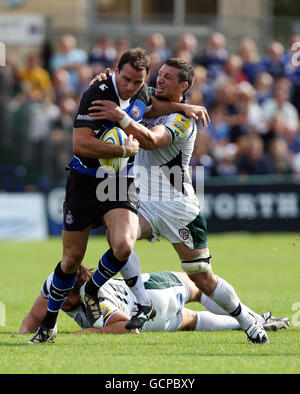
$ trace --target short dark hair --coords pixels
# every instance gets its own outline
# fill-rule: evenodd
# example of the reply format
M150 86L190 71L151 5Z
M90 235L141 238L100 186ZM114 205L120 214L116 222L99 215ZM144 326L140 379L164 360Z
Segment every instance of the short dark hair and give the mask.
M123 53L119 60L118 65L118 69L121 70L124 65L128 63L134 68L138 71L145 69L147 74L149 73L150 67L150 58L142 48L138 47L136 48L127 50L127 51Z
M179 82L188 82L188 87L185 92L191 87L194 81L194 71L192 67L189 63L184 60L180 58L170 58L164 63L179 70Z
M75 283L72 289L69 294L72 295L80 294L79 293L80 287L91 278L95 270L95 269L91 268L93 269L88 268L84 263L81 263L76 273L75 282Z

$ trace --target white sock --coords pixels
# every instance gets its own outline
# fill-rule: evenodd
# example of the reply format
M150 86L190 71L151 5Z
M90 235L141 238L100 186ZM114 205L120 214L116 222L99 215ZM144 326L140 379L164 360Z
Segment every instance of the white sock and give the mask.
M215 301L214 301L209 297L203 293L202 293L200 302L207 310L208 311L214 314L221 315L229 315L227 312L218 305L217 305Z
M207 310L208 311L214 314L221 315L225 315L230 316L228 312L227 312L219 306L211 299L206 295L202 293L200 302ZM241 305L244 310L248 310L248 312L250 312L254 315L255 315L258 320L263 324L265 321L263 317L252 310L248 307L242 303L241 304Z
M254 318L248 313L250 309L244 306L240 301L233 287L227 282L223 279L217 276L218 282L215 290L209 298L215 302L220 307L233 317L238 321L242 329L245 330L254 322Z
M139 259L136 253L133 251L124 267L120 271L121 275L136 298L137 303L144 305L150 305L151 301L149 297L146 292L144 285L142 281L141 272L141 267Z
M214 314L210 312L206 311L197 311L197 320L196 324L195 331L202 331L225 330L235 330L240 329L240 326L236 319L232 317L223 315L224 316Z

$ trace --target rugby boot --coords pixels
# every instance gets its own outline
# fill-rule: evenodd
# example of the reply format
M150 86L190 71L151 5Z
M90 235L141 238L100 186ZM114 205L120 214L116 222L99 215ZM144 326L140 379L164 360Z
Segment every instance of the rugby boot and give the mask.
M290 323L288 317L283 317L275 318L270 311L265 313L261 315L265 321L263 324L264 329L267 331L277 331L281 329L287 329L290 325Z
M37 331L35 335L27 342L30 344L35 344L49 342L53 343L57 333L57 325L56 323L53 329L48 329L41 326Z
M257 319L255 319L255 320L245 331L249 341L254 344L262 344L269 343L268 337L263 326L259 323Z

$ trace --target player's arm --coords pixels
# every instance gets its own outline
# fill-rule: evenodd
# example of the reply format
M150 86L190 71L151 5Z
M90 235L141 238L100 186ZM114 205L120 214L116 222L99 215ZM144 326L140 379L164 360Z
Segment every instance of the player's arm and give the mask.
M171 137L167 130L165 126L162 125L156 126L150 129L147 128L141 124L134 121L132 121L128 126L123 129L129 135L133 135L139 142L142 149L149 150L158 149L158 148L169 145L171 142Z
M99 139L95 137L95 134L93 130L87 127L80 127L78 128L74 128L73 133L73 150L75 155L78 155L91 158L103 158L126 157L133 156L137 154L139 149L139 143L131 137L127 139L123 147L118 145L106 143Z
M129 320L129 316L123 312L118 310L118 311L113 314L109 319L107 323L104 327L98 328L93 327L77 331L71 333L74 334L83 334L87 333L104 334L125 334L129 333L129 331L125 329L125 325L128 320Z
M150 111L144 113L145 118L155 118L172 113L183 113L189 118L191 118L197 121L200 120L203 127L206 127L210 120L207 110L204 106L193 105L188 103L177 103L159 99L153 96L152 97L152 106ZM101 119L98 112L99 108L100 100L92 101L92 105L89 109L92 113L89 114L96 120ZM97 81L101 82L107 79L110 75L110 70L108 67L105 72L99 74L91 81L89 86L93 86L93 84Z
M163 125L156 126L150 129L135 121L124 111L115 103L111 101L106 100L102 100L98 105L100 111L98 116L100 120L109 119L107 120L118 122L121 128L125 131L128 136L132 135L139 143L142 149L151 150L159 148L167 145L171 143L171 139L170 135L166 129Z
M210 120L208 113L205 107L186 103L176 103L158 99L152 96L152 106L150 111L144 113L145 118L155 118L172 113L184 113L187 117L192 119L201 121L203 127L207 127ZM94 100L89 108L90 113L89 114L94 120L98 120L105 119L102 115L102 110L101 106L102 102L101 100Z
M18 332L20 334L31 333L36 331L40 326L46 314L48 302L48 300L46 299L40 294L36 299L31 309L27 315L25 317Z
M171 102L163 100L158 99L152 96L152 107L150 111L144 113L145 118L155 118L172 113L184 113L187 117L192 119L201 121L203 127L207 127L208 123L210 120L208 113L205 107L186 103L181 103Z

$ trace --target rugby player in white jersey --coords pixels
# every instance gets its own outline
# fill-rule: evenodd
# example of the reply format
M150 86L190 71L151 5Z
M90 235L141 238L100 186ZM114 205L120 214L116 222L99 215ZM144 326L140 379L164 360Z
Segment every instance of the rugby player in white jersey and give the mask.
M132 136L139 141L141 149L135 159L134 165L135 171L135 181L141 192L139 210L139 239L151 239L158 236L164 237L170 241L178 254L182 268L201 291L228 313L237 320L240 326L246 333L248 340L253 343L269 343L268 337L262 325L253 313L240 300L233 287L227 282L213 273L210 262L211 258L207 242L207 232L206 221L200 209L200 205L191 185L188 168L193 149L197 131L194 120L179 113L167 115L153 119L147 119L144 125L133 120L115 103L103 100L96 102L96 106L91 109L90 115L98 119L108 119L118 122L127 134ZM182 59L174 58L167 60L159 71L156 84L155 95L158 99L180 103L183 99L186 92L193 82L194 76L192 67ZM181 188L173 184L170 176L157 177L157 169L164 169L166 174L170 174L171 167L179 168L182 179ZM166 193L161 194L166 188L169 198L165 201ZM149 189L149 183L157 186Z
M239 325L235 319L228 315L212 301L202 293L188 277L186 273L165 271L166 272L146 273L142 274L143 285L157 312L153 320L146 321L140 331L149 332L157 331L164 332L193 330L198 331L229 330L240 329ZM99 334L120 334L129 333L125 326L137 301L124 279L111 279L106 282L99 291L100 306L102 315L94 328L88 320L84 312L84 306L81 302L79 292L80 287L91 278L93 271L83 264L81 264L77 273L74 287L65 300L62 310L75 320L82 330L73 333L82 334L88 332ZM35 331L40 325L46 313L53 273L48 277L28 314L24 318L19 330L20 334L30 333ZM274 318L270 311L256 316L267 330L277 331L277 330L289 327L289 318ZM186 308L184 305L191 302L200 302L207 310L205 311L197 311ZM133 334L138 332L132 329Z

